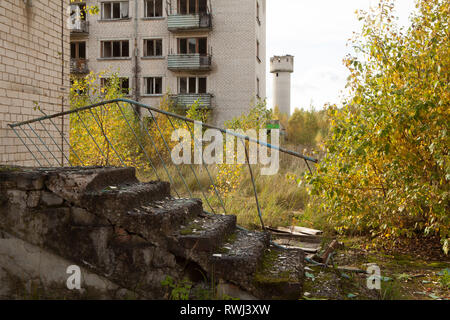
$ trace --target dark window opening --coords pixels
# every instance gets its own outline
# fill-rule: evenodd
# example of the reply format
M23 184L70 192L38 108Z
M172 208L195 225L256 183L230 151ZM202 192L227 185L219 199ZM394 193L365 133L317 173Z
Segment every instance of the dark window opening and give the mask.
M146 86L146 94L147 94L151 95L162 94L162 77L148 77L150 78L145 78Z
M158 57L163 55L162 52L162 39L148 39L144 40L144 56L146 57L150 57L154 56Z
M201 77L203 78L198 78L198 93L201 94L206 94L207 92L207 78L205 77Z
M71 58L76 59L86 59L86 42L71 42Z
M119 78L119 86L121 90L124 95L129 95L130 93L130 86L129 79L127 78ZM110 85L111 79L109 78L101 78L101 87L104 88L108 87Z
M101 58L106 58L129 57L129 43L128 39L123 41L102 41L101 51Z
M184 15L189 14L207 13L208 9L207 2L207 0L178 0L178 14Z
M162 17L163 15L163 4L162 0L145 0L144 5L144 9L145 17L149 18L158 17Z
M178 41L178 53L181 54L196 54L207 55L207 38L179 38Z
M103 2L101 6L102 12L102 16L101 16L103 20L124 19L129 17L129 2L127 1L122 1L120 2Z
M206 94L207 92L207 78L205 77L179 77L178 83L179 85L179 91L178 89L179 94Z

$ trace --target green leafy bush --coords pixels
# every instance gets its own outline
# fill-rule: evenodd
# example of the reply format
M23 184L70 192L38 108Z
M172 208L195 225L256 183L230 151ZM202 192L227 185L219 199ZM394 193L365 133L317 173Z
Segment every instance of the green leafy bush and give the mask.
M348 83L351 95L342 108L330 107L329 112L331 126L329 138L326 143L327 153L314 175L307 177L312 193L321 201L323 210L329 214L338 231L370 232L379 238L390 239L400 236L412 237L419 233L440 235L444 251L449 252L450 230L449 184L450 180L449 136L450 108L449 104L450 56L449 2L444 0L417 0L417 12L412 17L412 25L407 29L398 29L393 22L395 18L392 14L393 5L391 1L381 0L377 11L359 15L364 24L361 33L353 40L357 56L347 58L345 62L351 73Z

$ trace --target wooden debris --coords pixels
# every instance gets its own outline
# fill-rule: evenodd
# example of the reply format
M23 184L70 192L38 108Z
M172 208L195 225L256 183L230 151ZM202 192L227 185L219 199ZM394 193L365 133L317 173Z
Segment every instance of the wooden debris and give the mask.
M276 229L268 227L269 228L265 228L270 231L272 234L278 238L287 239L296 239L300 241L311 242L321 242L321 237L313 235L310 235L298 233L293 233L286 231L279 230L278 228Z
M314 259L315 261L323 263L328 263L328 260L331 254L335 251L340 247L343 246L337 240L333 240L328 246L324 252L321 256L316 256Z
M307 253L316 253L320 250L321 246L321 243L302 242L294 240L288 239L277 239L273 241L280 245L284 246L288 249L300 249Z
M323 231L302 227L291 226L289 227L282 227L274 228L268 227L267 229L271 232L275 239L274 242L278 244L283 246L288 249L300 249L305 252L315 254L321 249L321 245L322 239L320 235Z
M321 235L323 232L320 230L312 229L304 227L292 226L288 227L279 227L275 230L287 232L294 234L313 235Z

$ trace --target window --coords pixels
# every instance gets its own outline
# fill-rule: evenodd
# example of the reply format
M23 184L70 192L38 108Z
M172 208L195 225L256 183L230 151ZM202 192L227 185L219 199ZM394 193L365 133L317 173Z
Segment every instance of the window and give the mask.
M144 17L149 18L158 17L162 17L163 15L163 5L162 0L144 0Z
M179 94L206 94L207 92L207 78L205 77L179 77L178 80L178 90Z
M179 38L178 41L178 54L196 54L206 55L207 53L207 38Z
M129 79L124 77L120 77L122 78L119 78L119 85L121 90L123 94L128 95L130 94L130 86ZM103 88L108 86L111 79L109 78L101 78L101 87Z
M144 78L145 84L145 94L150 95L161 95L162 93L162 77L146 77L148 78Z
M71 51L70 49L72 59L86 59L86 42L71 42Z
M123 1L121 2L104 2L101 4L102 16L101 15L102 20L108 20L125 19L129 17L129 2L127 1Z
M101 44L101 57L104 58L110 58L129 57L129 41L127 40L122 40L120 41L102 41Z
M162 39L147 39L145 40L144 41L144 57L160 57L163 55L162 44Z
M178 14L187 15L185 14L190 14L207 13L208 9L207 2L207 0L178 0Z

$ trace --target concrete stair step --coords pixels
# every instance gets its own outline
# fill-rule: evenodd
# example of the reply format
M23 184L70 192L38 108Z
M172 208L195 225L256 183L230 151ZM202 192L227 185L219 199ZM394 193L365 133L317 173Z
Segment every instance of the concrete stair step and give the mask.
M205 252L211 254L219 247L222 242L228 238L230 234L234 232L236 227L236 216L230 215L215 215L203 214L193 218L188 224L180 226L180 227L170 238L169 242L171 251L187 258L187 252L195 251L196 252Z
M168 197L158 200L148 201L138 206L130 206L131 209L125 210L120 210L123 205L117 210L110 209L109 211L104 212L104 216L113 224L124 229L133 234L139 235L145 239L150 240L156 237L160 238L162 237L167 238L167 235L172 233L184 224L203 213L202 203L200 199L178 199ZM143 202L141 198L139 201Z
M269 233L245 231L238 228L216 251L209 259L214 277L223 279L239 285L244 284L250 284L252 280L253 276L259 265L266 249L269 245L270 237Z
M157 181L155 182L141 183L110 185L101 190L84 193L80 198L78 205L98 215L101 215L109 219L112 216L118 215L122 213L147 204L153 201L162 200L170 197L170 183Z
M258 268L254 276L254 280L249 291L260 299L267 299L298 300L302 295L303 291L304 269L304 251L297 249L287 250L271 246L266 251Z
M66 200L74 203L79 204L84 194L97 191L103 190L109 186L113 186L138 183L135 170L134 168L125 168L105 167L107 168L96 167L76 168L49 169L45 171L46 179L45 183L48 189Z

